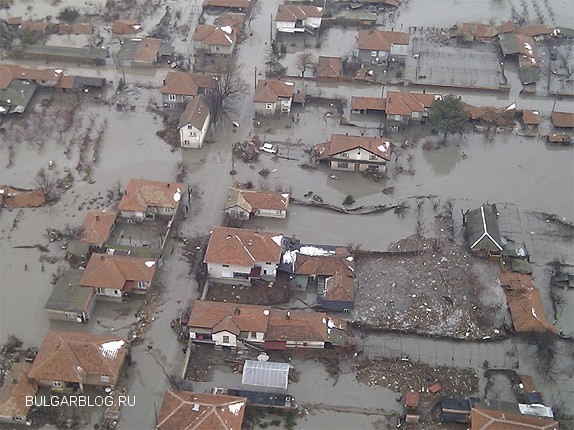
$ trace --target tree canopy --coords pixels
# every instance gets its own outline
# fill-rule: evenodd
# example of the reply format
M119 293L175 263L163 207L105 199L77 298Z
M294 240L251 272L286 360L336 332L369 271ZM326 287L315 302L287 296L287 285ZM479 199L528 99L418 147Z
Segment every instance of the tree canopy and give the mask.
M207 95L211 105L211 114L215 125L224 116L233 110L233 105L242 95L246 93L248 88L247 84L241 75L242 67L236 63L234 59L227 57L220 57L214 61L209 70L217 82L216 88L212 92Z
M438 131L444 133L444 137L446 140L447 135L463 132L468 121L468 113L465 111L464 106L459 96L450 94L438 99L434 100L429 112L429 117L430 123L436 127Z

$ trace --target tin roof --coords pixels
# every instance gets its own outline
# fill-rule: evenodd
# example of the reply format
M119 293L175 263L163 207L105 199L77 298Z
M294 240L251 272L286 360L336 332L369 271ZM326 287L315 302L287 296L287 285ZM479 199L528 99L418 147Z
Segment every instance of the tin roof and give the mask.
M469 211L466 217L467 226L466 227L471 249L502 250L501 240L497 218L493 211L489 206L484 205L477 209ZM479 242L486 238L490 245L480 245L482 247L478 248Z
M63 272L53 289L51 294L44 308L45 310L50 311L70 312L79 313L87 312L92 303L95 298L95 290L92 288L85 288L80 285L80 280L84 272L83 270L68 270Z

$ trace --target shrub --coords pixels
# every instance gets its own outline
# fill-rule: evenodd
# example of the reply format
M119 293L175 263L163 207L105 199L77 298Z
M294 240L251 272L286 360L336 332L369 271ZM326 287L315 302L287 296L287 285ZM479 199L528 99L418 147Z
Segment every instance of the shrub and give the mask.
M355 200L353 196L351 195L347 195L344 200L343 203L344 206L349 206L355 203Z

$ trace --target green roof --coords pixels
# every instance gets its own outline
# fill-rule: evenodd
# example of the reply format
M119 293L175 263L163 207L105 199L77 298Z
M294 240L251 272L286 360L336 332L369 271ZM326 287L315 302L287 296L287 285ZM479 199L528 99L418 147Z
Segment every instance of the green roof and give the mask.
M72 58L97 59L105 60L108 55L108 50L103 48L81 48L67 47L44 45L29 45L31 46L22 47L17 50L19 52L37 55L45 55L64 56Z
M485 205L480 208L468 212L466 216L466 226L470 247L474 250L502 251L501 238L499 230L498 221L495 214L490 206Z
M87 312L92 302L95 298L95 289L93 288L80 286L79 283L84 270L68 270L63 273L54 287L53 291L48 300L44 308L45 310L50 311L73 312L78 313Z

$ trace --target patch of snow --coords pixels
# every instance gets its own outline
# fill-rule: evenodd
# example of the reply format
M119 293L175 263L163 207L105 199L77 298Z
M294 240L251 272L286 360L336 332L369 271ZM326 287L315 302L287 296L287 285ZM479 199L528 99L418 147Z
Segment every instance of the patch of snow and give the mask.
M287 85L292 86L295 84L292 82L285 81L284 83Z
M317 247L313 246L304 246L299 249L300 253L304 255L311 256L327 256L331 255L335 253L335 251L332 251Z
M353 261L353 257L352 256L348 256L346 259L347 261L352 262Z
M232 32L232 27L228 25L229 26L226 26L220 27L222 31L228 34L231 34Z
M379 151L384 152L388 151L390 144L389 142L384 142L384 144L379 145L377 148Z
M112 359L116 357L119 351L125 343L124 340L119 340L115 341L112 341L105 343L100 346L100 353L101 353L103 357Z
M272 239L279 247L281 247L283 238L283 235L275 235L277 236L272 236L271 240Z
M224 35L226 39L229 43L229 44L233 44L233 42L231 38L226 34Z
M149 268L153 267L156 263L155 261L146 261L144 264Z
M236 403L228 405L228 408L230 412L236 416L238 416L240 412L244 405L244 402L240 402Z
M283 255L282 260L284 264L294 264L294 263L296 260L297 255L298 251L296 250L287 250Z
M289 198L290 194L289 193L285 193L281 195L283 196L282 197L286 199Z
M266 317L267 316L270 314L270 311L266 309L264 311L263 309L263 313Z
M538 319L538 317L534 308L531 308L531 312L534 318Z
M177 191L176 191L173 196L173 200L176 202L179 202L181 198L181 192Z
M336 327L334 323L331 319L328 319L327 325L329 328L333 328Z

